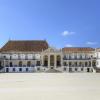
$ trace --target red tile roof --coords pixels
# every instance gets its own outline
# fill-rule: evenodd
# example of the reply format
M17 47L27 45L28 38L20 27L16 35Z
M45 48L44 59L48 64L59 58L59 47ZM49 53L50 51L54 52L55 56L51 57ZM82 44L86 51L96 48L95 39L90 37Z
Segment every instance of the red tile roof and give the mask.
M88 52L96 50L95 49L88 47L66 47L61 49L63 50L61 51L66 52Z
M49 47L48 43L44 40L25 40L19 41L21 40L17 41L19 40L12 41L14 40L12 40L8 41L1 49L1 52L12 51L18 51L22 52L20 51L25 52L31 52L29 51L37 52L41 52L43 50L47 49Z

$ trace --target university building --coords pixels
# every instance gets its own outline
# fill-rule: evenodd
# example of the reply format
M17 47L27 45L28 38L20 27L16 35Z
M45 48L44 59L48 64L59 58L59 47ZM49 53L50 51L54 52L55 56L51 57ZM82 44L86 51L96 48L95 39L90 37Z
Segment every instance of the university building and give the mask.
M29 40L27 41L23 40L19 41L15 40L9 40L0 50L0 72L15 73L20 72L33 72L31 73L38 72L43 72L47 73L51 72L52 73L57 72L74 73L79 73L77 72L86 73L99 72L100 70L100 49L98 48L82 47L72 47L68 48L66 47L59 49L54 48L50 47L46 40L32 40L34 41Z

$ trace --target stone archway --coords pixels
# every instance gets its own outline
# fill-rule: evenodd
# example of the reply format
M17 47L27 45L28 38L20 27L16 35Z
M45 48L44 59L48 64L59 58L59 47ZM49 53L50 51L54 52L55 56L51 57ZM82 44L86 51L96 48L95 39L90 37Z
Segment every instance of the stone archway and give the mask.
M54 66L54 61L55 63L54 59L54 55L50 55L50 66Z
M44 59L44 66L47 67L48 65L48 56L46 54L43 59Z
M61 66L61 56L59 55L57 55L57 58L56 63L57 67Z

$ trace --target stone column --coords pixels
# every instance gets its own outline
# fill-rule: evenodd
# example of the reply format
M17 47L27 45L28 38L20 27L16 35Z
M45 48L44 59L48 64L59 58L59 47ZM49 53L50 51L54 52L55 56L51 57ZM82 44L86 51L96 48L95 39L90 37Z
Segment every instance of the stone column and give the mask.
M61 68L63 65L63 55L61 55Z
M66 69L67 67L67 72L69 72L69 63L70 62L66 61L67 66Z
M4 66L5 68L5 59L3 64Z
M89 67L89 62L88 60L87 66Z
M85 64L85 60L84 62L84 66L83 70L85 73L85 67L86 69Z
M41 56L42 66L44 66L44 56L43 55Z
M5 60L4 60L3 64L5 72L6 72Z
M91 69L93 67L92 64L92 58L91 61Z
M77 67L79 67L79 63L80 61L78 59L77 63Z
M70 69L69 64L69 59L68 62L68 73L69 71L69 67Z
M54 55L54 65L55 69L57 66L56 61L57 63L56 59L57 61L57 57L58 56Z
M91 57L91 71L92 69L94 73L94 69L92 63L93 62Z
M34 65L36 68L36 59Z
M48 55L48 68L50 68L50 55Z

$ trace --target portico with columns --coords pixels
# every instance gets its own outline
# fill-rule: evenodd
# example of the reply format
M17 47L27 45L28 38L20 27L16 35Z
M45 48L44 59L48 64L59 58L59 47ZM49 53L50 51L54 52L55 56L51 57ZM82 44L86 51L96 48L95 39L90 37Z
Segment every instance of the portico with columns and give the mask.
M48 49L42 52L41 54L42 60L41 58L42 62L42 66L47 68L56 69L57 67L61 67L63 64L63 59L62 61L63 57L62 59L62 54L61 50L58 50L54 48L48 48Z

